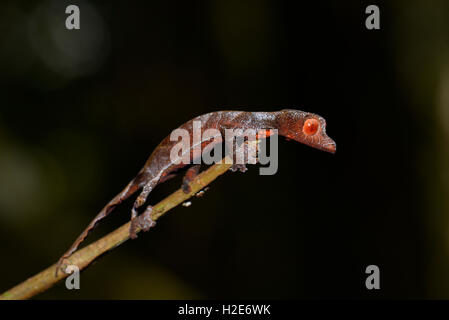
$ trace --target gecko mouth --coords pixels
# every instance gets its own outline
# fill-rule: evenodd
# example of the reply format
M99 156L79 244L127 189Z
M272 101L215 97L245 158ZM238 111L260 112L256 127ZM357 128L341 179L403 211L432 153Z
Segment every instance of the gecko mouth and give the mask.
M328 138L321 144L321 148L320 149L327 152L334 153L336 152L336 144L332 139Z

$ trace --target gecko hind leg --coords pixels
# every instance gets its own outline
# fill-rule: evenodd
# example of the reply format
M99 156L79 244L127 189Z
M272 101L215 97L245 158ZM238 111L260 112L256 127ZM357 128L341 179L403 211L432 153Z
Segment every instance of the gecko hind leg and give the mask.
M138 213L137 209L141 207L145 203L147 198L149 194L153 189L157 183L153 181L151 181L144 186L142 191L137 198L134 203L131 213L130 237L132 239L137 238L137 229L139 228L144 229L145 225L143 220L150 220L154 226L155 222L151 218L152 207L148 206L143 214L141 215L142 217L138 217Z
M142 191L139 195L134 203L132 210L131 217L130 234L130 238L133 239L137 238L137 229L142 229L140 230L147 231L151 227L155 225L155 221L151 219L152 206L148 206L145 211L142 215L138 217L138 210L146 201L149 194L157 184L162 183L175 177L177 175L174 173L162 176L157 183L155 180L151 181L144 186Z

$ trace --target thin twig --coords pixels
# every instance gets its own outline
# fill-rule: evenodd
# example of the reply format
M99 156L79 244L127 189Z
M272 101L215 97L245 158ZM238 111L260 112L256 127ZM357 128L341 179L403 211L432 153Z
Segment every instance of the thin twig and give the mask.
M186 194L180 189L175 192L154 206L153 209L152 219L156 220L173 208L187 200L228 170L233 163L229 158L225 158L226 161L221 164L216 164L197 176L190 184L191 192ZM101 255L110 250L118 246L129 239L129 235L130 221L114 231L93 243L82 249L77 251L68 258L69 263L76 266L81 270L88 266L92 262ZM46 269L9 290L0 295L0 300L28 299L48 289L53 286L58 282L69 275L60 271L55 277L56 263Z

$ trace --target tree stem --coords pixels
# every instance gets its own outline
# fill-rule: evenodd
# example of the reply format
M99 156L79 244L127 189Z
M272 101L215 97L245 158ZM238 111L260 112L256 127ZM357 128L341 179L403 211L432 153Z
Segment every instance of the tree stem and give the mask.
M232 160L226 156L221 164L216 164L198 175L190 184L191 192L186 194L180 189L173 193L153 207L152 219L155 221L171 209L187 200L228 170L232 164ZM80 271L86 267L101 255L110 250L118 246L129 239L129 235L130 221L114 231L84 248L77 251L68 258L70 264L77 266ZM55 277L57 265L55 264L51 266L7 291L0 295L0 300L28 299L52 287L58 282L69 275L59 271Z

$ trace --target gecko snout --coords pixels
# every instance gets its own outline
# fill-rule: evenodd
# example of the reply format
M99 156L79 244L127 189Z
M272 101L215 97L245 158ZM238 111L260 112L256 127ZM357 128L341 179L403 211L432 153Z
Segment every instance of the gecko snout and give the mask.
M322 145L322 149L325 151L332 153L335 153L336 151L336 144L332 139L328 138Z

